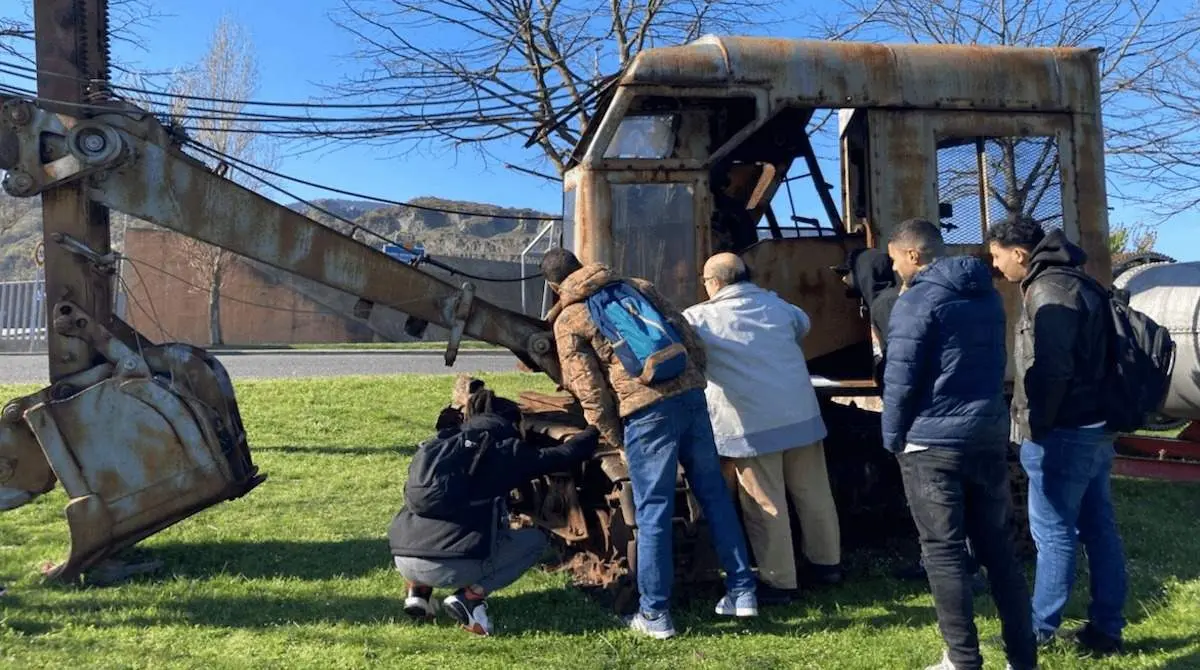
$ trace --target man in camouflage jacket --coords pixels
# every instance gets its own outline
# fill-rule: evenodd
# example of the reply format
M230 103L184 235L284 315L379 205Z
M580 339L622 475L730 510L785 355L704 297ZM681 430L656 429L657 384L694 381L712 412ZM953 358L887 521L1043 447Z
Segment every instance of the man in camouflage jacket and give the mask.
M641 609L631 620L632 629L662 640L675 634L669 611L670 588L673 581L672 535L677 469L680 464L708 523L726 576L727 593L715 608L719 615L756 616L755 582L742 528L723 478L704 395L706 358L702 341L680 312L646 280L620 278L602 264L582 265L570 251L554 248L542 259L542 272L560 300L549 315L554 331L565 387L579 400L588 422L598 428L606 442L623 448L633 490L638 530L636 565ZM601 288L615 281L625 281L643 295L679 333L688 352L688 363L682 375L659 384L647 385L629 375L590 316L586 300Z

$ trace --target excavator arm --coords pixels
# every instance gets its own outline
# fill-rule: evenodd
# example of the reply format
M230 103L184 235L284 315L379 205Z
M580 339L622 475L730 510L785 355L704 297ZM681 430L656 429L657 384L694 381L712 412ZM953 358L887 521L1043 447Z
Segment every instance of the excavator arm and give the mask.
M63 361L82 359L82 365L52 367L51 385L37 393L10 401L0 412L0 510L18 507L62 484L70 499L66 511L71 538L69 557L46 572L49 577L71 581L117 551L214 504L246 494L265 479L252 461L230 379L218 360L202 349L187 344L151 342L113 314L93 314L85 305L103 303L77 280L51 300L50 327ZM60 190L81 189L88 201L142 219L327 286L360 319L407 314L411 320L439 325L451 331L445 363L453 364L461 337L468 336L506 347L531 368L561 379L551 332L547 323L476 299L471 283L455 287L237 184L181 150L176 137L152 115L123 101L106 100L82 118L51 102L0 96L0 166L6 173L2 188L15 197L50 196ZM66 266L52 263L53 257L79 262L101 277L116 273L118 254L91 246L80 236L56 230L47 236L64 254L46 254L47 281Z
M50 112L29 101L0 96L6 118L10 120L9 138L0 141L16 147L16 161L9 159L4 187L12 196L28 197L77 180L87 180L87 194L94 202L336 289L360 301L356 313L363 319L378 304L451 330L446 365L453 363L459 342L464 335L508 348L531 367L559 381L558 365L548 324L475 298L473 285L456 287L260 195L224 177L174 146L171 137L153 116L133 107L115 108L112 113L85 120ZM71 238L55 241L78 253L92 257L98 267L112 264ZM44 157L65 154L48 161Z

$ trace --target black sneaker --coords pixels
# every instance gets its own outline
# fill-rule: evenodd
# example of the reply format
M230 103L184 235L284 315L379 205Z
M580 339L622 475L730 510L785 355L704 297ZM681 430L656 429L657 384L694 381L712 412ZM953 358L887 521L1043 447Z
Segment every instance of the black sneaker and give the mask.
M1119 655L1124 653L1123 643L1121 639L1111 637L1101 632L1089 623L1072 633L1075 642L1096 657L1104 657L1114 655Z
M759 605L773 606L790 604L798 595L798 590L794 589L784 589L772 586L758 580L756 587L756 594Z
M843 579L843 572L840 564L836 565L827 565L809 564L809 571L810 578L814 583L826 585L835 585L841 583Z
M433 588L426 586L416 586L410 585L404 605L404 612L415 620L430 620L436 617L436 610L432 600Z
M492 626L487 613L487 605L486 600L468 597L464 588L447 597L442 601L444 610L459 623L468 632L481 636L489 636L492 632Z

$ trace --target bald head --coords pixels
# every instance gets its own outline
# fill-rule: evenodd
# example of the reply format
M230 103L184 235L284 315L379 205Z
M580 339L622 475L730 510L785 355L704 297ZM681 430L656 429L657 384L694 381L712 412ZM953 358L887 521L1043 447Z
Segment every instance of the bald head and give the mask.
M723 252L714 255L707 260L704 266L703 276L705 288L710 298L726 286L749 280L747 269L742 259L734 253Z

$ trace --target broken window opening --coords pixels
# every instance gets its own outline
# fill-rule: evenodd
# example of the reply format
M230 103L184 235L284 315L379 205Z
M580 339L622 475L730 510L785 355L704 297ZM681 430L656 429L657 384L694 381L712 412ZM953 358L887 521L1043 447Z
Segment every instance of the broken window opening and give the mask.
M945 137L937 143L939 221L946 243L952 245L982 245L988 224L1016 216L1028 217L1047 230L1063 225L1063 185L1058 144L1054 136L1029 136L1025 137Z
M846 229L838 204L840 194L837 125L834 121L837 110L816 110L809 108L789 108L783 110L729 154L726 160L714 167L710 180L714 193L713 249L739 252L759 240L843 235ZM802 186L792 183L806 181L810 185Z

